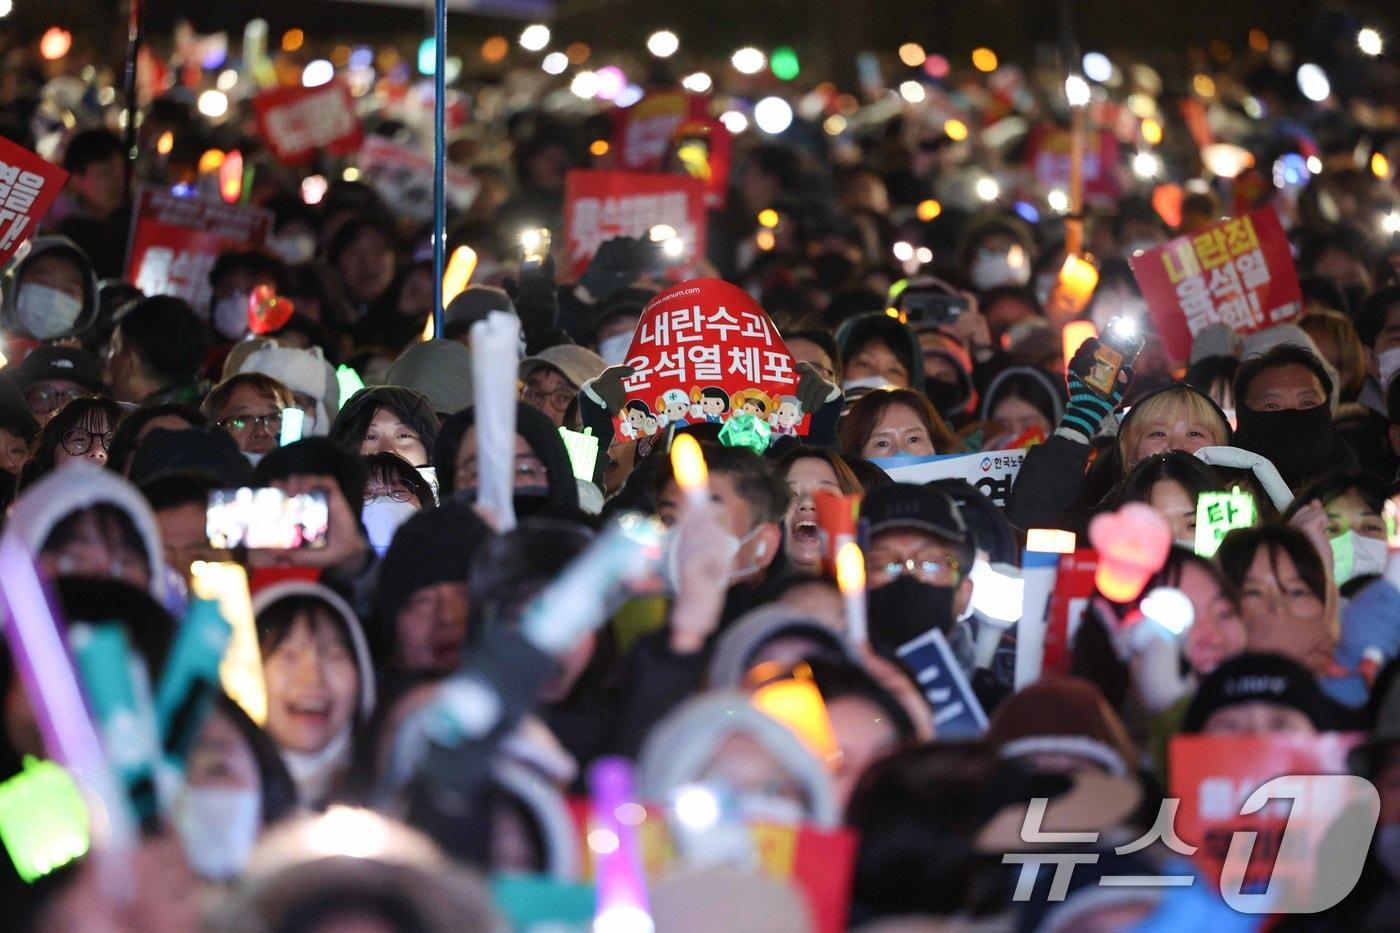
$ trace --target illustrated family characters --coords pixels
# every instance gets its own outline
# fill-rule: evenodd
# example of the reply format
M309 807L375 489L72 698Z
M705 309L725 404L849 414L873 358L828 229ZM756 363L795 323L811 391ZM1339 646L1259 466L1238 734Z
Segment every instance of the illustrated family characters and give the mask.
M669 389L656 399L654 412L644 400L630 399L623 408L621 420L622 434L629 439L648 437L672 425L679 428L694 423L722 424L731 413L747 413L765 421L776 435L796 435L803 413L799 400L792 395L772 396L757 388L743 389L731 395L721 386L693 387L688 395L683 389Z

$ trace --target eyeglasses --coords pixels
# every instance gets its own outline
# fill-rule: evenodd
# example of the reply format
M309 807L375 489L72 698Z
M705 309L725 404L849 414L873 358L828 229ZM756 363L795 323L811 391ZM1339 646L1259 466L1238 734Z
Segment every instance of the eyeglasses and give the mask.
M958 581L959 561L947 555L932 553L909 558L900 558L876 553L870 556L868 573L880 583L890 582L900 576L908 574L925 583L933 585L955 585Z
M374 489L367 489L363 500L367 503L376 498L383 497L389 498L396 502L406 502L414 498L414 493L402 487L382 488Z
M228 431L241 433L256 427L275 433L280 432L283 415L281 411L269 414L257 415L243 415L230 417L217 422L218 426Z
M29 408L36 413L46 414L58 411L72 401L85 395L85 391L72 389L68 390L60 390L44 387L36 387L25 393L24 397Z
M72 456L83 456L91 450L94 442L98 443L104 451L109 450L113 437L113 432L94 432L81 428L74 428L63 435L60 442L64 450Z
M547 401L549 405L558 410L565 410L577 396L577 391L562 389L547 393L533 386L527 384L522 390L521 397L523 401L535 407L540 407Z

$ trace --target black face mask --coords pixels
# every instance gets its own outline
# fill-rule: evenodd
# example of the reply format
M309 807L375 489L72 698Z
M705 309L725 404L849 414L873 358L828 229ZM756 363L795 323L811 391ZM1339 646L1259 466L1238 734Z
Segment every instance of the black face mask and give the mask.
M1260 454L1273 463L1286 483L1290 485L1324 471L1334 465L1337 443L1345 443L1337 436L1329 404L1325 403L1310 409L1270 411L1257 411L1242 406L1237 410L1238 426L1234 434L1234 446Z
M940 414L946 416L958 409L967 401L967 394L963 387L940 379L926 377L923 392Z
M874 650L883 656L894 659L898 648L933 629L948 633L955 619L953 607L954 587L927 585L909 575L902 575L893 581L867 593L869 637Z
M847 282L854 272L856 266L847 258L835 253L824 253L813 258L811 264L819 286L828 291L836 288Z

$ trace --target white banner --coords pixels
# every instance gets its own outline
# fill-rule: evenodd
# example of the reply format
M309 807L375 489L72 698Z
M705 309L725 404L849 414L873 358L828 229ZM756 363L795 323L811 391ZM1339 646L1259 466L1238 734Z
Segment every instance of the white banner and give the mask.
M944 479L963 479L987 496L999 507L1004 508L1014 480L1025 458L1026 449L1015 449L953 455L938 455L925 457L876 459L872 461L898 483L921 484Z

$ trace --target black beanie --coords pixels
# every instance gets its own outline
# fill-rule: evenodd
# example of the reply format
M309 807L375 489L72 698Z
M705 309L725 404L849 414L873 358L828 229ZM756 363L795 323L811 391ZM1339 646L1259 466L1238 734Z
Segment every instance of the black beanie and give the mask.
M1270 653L1244 653L1228 659L1202 680L1185 714L1182 732L1199 733L1212 714L1232 706L1252 702L1263 702L1291 708L1305 715L1319 731L1329 731L1343 727L1346 714L1324 695L1312 674L1295 661L1282 655Z

